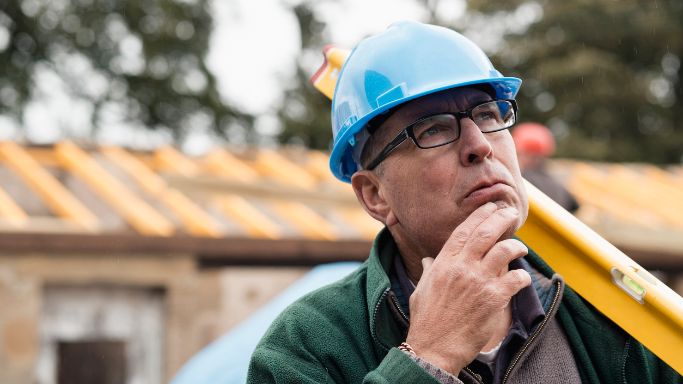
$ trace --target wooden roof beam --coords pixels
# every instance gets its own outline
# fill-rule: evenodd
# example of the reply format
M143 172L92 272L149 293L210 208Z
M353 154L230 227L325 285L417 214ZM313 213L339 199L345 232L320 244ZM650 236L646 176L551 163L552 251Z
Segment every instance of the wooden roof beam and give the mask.
M257 172L235 156L223 149L218 149L212 151L204 157L202 163L211 173L222 175L229 179L246 183L260 183L260 177Z
M6 192L5 190L0 187L0 216L11 226L15 228L23 228L26 224L28 220L28 216L22 208L18 206Z
M210 175L195 177L171 176L167 178L169 184L182 191L199 191L203 193L216 194L228 193L265 200L285 200L305 202L310 205L322 205L328 208L332 206L340 206L358 208L358 202L354 194L339 193L333 190L313 191L307 191L291 186L267 181L257 182L243 182L230 179L226 177L218 177Z
M336 179L331 172L329 166L329 156L321 151L315 150L309 150L306 156L307 160L305 166L307 171L322 181L333 183L338 186L344 186L344 183Z
M183 191L199 191L205 194L228 196L248 196L258 199L269 201L280 201L284 200L305 202L309 205L317 205L324 206L330 209L336 209L343 219L356 229L361 237L371 239L381 229L381 225L361 210L355 196L337 193L333 191L308 191L279 184L259 183L248 183L207 176L202 177L169 177L170 184ZM234 205L239 207L242 202L232 201L230 203L222 202L229 211L231 216L241 216L246 206L237 209L229 208Z
M222 232L220 224L200 207L176 189L169 187L166 181L159 176L146 165L125 150L119 147L108 146L101 149L102 153L135 180L146 193L160 201L178 216L189 233L200 236L219 237Z
M322 182L328 183L326 185L332 186L335 194L344 196L348 195L350 200L353 202L353 207L339 207L338 212L343 220L351 224L352 227L357 229L360 235L364 238L370 240L374 238L381 228L382 224L372 218L365 212L359 208L359 204L354 194L349 192L351 189L349 185L338 180L334 177L329 168L329 155L323 152L315 150L311 150L307 152L307 160L305 168L308 172L314 175Z
M320 186L316 179L303 167L291 161L277 152L270 150L260 150L257 160L258 169L263 173L292 188L302 188L307 191L314 191L318 190ZM380 224L369 216L360 210L356 199L350 188L346 187L340 183L336 183L340 188L335 188L334 195L343 195L344 199L352 202L352 206L348 205L341 207L329 207L340 215L343 220L349 223L351 227L357 229L361 237L368 239L372 239L381 228ZM318 152L318 156L311 159L312 161L323 162L324 155ZM331 175L328 169L325 173Z
M180 175L190 177L195 176L200 173L200 167L179 152L171 146L165 146L156 150L154 157L156 161L156 168L161 171L165 170L169 170Z
M262 149L258 151L256 160L254 163L255 168L262 174L272 178L286 185L295 186L307 190L315 190L318 184L315 178L301 167L275 151L266 149Z
M251 236L259 238L276 239L282 237L282 232L278 225L269 218L245 199L233 193L223 194L214 194L217 205L226 215L235 220L236 223L243 228L245 232ZM189 178L195 179L197 174L201 173L201 168L181 153L171 147L166 147L156 153L159 161L163 162L164 168ZM220 159L215 163L218 165L208 165L209 169L215 166L221 166ZM207 166L205 160L203 165ZM229 170L223 170L224 173Z
M240 196L233 194L221 195L217 197L217 204L220 209L231 218L235 219L238 224L242 226L249 235L259 238L274 239L278 239L282 237L283 233L279 225L277 224L248 201Z
M16 172L27 184L46 204L54 213L62 218L73 222L89 231L96 231L99 227L99 222L95 215L87 208L65 187L49 172L38 163L24 148L13 142L0 142L0 156L12 170Z
M680 191L653 178L646 180L645 176L634 171L621 164L615 164L610 166L610 180L615 189L627 189L629 193L633 194L633 198L638 200L639 204L648 208L656 212L672 225L683 229L683 218L680 214L683 210L683 201L680 200Z
M679 220L675 215L675 211L669 210L650 204L652 197L647 189L634 188L634 183L627 173L621 172L617 166L610 166L605 174L604 174L585 164L580 164L574 167L574 177L579 179L581 183L586 183L598 190L603 194L610 197L610 204L619 208L629 210L637 209L645 211L649 211L657 215L660 221L674 226L679 227ZM654 198L662 199L656 196ZM638 183L642 184L642 180Z
M141 234L155 236L168 236L174 233L174 225L151 206L133 193L121 182L105 170L91 157L85 152L70 141L65 141L55 144L55 151L63 166L82 179L106 202L113 208L134 228Z
M336 229L326 220L315 211L304 204L297 202L274 201L269 204L277 214L289 222L305 236L311 238L333 240L339 238ZM220 175L227 178L240 181L247 183L262 183L261 179L256 171L248 165L224 150L215 150L205 160L206 166L216 174Z

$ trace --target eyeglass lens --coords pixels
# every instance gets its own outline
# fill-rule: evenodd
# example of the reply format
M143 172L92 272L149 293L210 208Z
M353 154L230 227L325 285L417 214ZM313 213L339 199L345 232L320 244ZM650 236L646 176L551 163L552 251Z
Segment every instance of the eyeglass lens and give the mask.
M420 147L427 148L442 145L455 140L459 137L460 131L459 119L466 117L459 114L438 114L418 121L412 127L413 135ZM471 117L474 122L482 132L491 132L507 128L514 124L514 111L511 103L507 101L492 101L477 106L472 109L470 113L467 113L467 117Z

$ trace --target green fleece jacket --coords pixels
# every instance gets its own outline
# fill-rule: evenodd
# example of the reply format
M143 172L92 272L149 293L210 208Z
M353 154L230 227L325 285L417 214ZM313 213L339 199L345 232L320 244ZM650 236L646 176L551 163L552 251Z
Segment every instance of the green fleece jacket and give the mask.
M286 309L273 323L252 355L247 383L438 383L435 379L406 354L396 348L406 337L408 324L398 311L398 304L390 288L389 272L393 258L398 251L390 234L385 230L377 236L368 260L356 271L344 279L306 295ZM583 383L683 383L683 378L566 286L556 317L566 333ZM531 250L525 259L537 271L550 278L554 271ZM547 312L554 285L542 286L534 285Z

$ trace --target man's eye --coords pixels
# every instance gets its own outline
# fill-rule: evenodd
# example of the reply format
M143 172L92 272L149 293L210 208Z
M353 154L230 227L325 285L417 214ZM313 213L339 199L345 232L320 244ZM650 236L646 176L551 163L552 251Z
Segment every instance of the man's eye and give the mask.
M439 131L438 127L432 126L423 131L420 136L422 137L426 137L434 135L439 133Z
M435 136L447 134L451 129L450 127L438 124L434 124L421 128L418 133L418 139L424 139Z
M483 121L492 119L497 120L498 118L498 114L497 114L492 111L484 111L477 113L475 116L475 121Z

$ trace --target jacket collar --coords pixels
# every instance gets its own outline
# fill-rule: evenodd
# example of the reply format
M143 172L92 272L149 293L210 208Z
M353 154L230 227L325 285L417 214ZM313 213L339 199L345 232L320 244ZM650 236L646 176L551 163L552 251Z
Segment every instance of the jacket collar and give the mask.
M366 294L368 315L373 341L386 351L402 342L407 332L407 324L401 321L400 316L396 311L397 305L395 297L391 291L389 275L393 259L399 251L395 242L388 229L384 228L376 237L367 262L367 277Z

